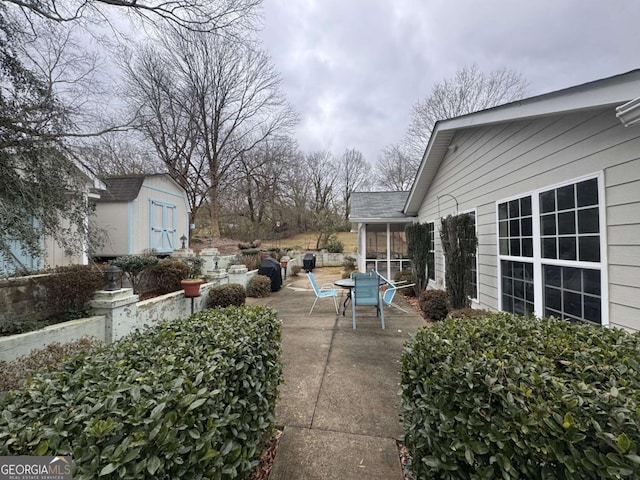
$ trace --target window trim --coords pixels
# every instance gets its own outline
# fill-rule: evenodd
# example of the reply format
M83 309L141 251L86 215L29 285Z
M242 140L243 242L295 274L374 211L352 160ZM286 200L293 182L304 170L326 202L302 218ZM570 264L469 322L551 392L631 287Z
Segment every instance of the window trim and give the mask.
M542 317L544 313L543 265L563 266L584 269L599 270L601 281L601 326L606 327L610 326L609 317L609 294L607 238L606 205L606 191L604 171L600 171L584 175L504 198L495 201L495 244L497 264L498 308L503 312L502 287L502 271L501 260L532 263L534 276L534 308L536 316ZM542 258L540 220L540 206L539 197L540 193L589 180L597 178L598 188L598 202L600 229L599 233L600 241L600 262L590 262L575 260L548 259ZM533 257L513 256L500 254L499 230L499 205L509 201L521 198L531 196L533 224ZM585 323L594 324L585 320Z

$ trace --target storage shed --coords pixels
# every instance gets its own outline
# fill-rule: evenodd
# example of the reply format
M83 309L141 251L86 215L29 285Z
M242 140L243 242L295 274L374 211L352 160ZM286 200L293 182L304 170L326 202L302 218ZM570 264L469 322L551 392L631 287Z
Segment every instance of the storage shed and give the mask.
M104 245L96 251L95 257L110 258L128 254L141 254L146 250L153 249L159 254L169 254L181 247L180 236L189 236L189 209L186 193L183 188L167 174L155 174L153 175L137 175L117 176L102 178L108 189L96 202L95 223L105 234Z

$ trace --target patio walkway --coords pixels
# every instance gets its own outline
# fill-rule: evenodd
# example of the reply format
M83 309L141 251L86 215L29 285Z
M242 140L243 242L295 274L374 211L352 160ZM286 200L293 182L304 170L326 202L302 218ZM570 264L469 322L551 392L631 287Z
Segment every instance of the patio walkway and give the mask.
M248 299L248 304L270 304L276 308L283 323L283 359L284 381L277 410L277 423L285 427L269 480L347 480L403 479L396 442L403 435L399 420L399 362L403 344L425 322L396 294L397 302L412 313L406 314L394 308L384 308L386 329L382 330L373 307L359 307L357 330L352 329L350 308L344 316L336 316L332 299L320 299L310 317L307 313L316 298L303 271L298 277L287 278L282 289L265 299ZM338 269L314 269L319 286L339 279Z

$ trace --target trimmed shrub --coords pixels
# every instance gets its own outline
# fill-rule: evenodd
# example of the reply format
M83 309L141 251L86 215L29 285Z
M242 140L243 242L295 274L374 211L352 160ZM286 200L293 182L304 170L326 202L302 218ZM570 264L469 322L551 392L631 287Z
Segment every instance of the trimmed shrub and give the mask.
M271 280L268 276L260 275L256 275L248 281L246 291L246 295L250 297L268 297L271 292Z
M235 306L241 306L245 304L246 298L246 293L245 289L241 284L227 284L214 287L210 289L207 301L207 308Z
M189 277L190 266L181 260L173 259L162 260L148 268L144 271L143 278L145 282L146 290L153 291L161 295L181 290L181 280L185 279Z
M74 479L161 478L207 478L224 480L248 477L258 464L261 452L274 427L277 389L282 377L280 358L281 325L271 307L231 308L205 311L179 322L167 322L141 333L136 333L117 343L95 349L68 362L61 371L34 377L25 390L9 392L0 403L0 455L72 455L75 463Z
M431 320L438 321L445 319L450 310L449 299L445 290L432 289L421 292L419 299L419 305L422 312Z
M421 329L405 348L401 361L402 379L403 424L406 444L413 457L412 465L417 478L489 479L497 478L564 479L640 478L640 335L560 320L516 317L506 314L494 314L481 319L448 319L433 327Z
M407 269L396 272L393 278L394 282L416 283L412 272L410 269ZM404 296L409 297L416 297L416 292L415 287L411 288L404 288L397 291Z
M297 276L300 272L302 269L303 268L299 265L294 265L290 267L290 272L291 276Z
M58 267L54 269L51 275L40 280L46 291L46 300L49 311L64 316L66 320L81 318L88 313L87 303L93 298L94 292L101 289L106 284L102 270L95 265L69 265L71 266Z
M50 372L59 369L65 360L79 353L98 345L97 340L88 337L84 337L79 340L63 344L57 343L50 344L44 348L34 350L27 356L19 358L11 362L0 361L0 391L4 391L21 388L25 380L39 373Z

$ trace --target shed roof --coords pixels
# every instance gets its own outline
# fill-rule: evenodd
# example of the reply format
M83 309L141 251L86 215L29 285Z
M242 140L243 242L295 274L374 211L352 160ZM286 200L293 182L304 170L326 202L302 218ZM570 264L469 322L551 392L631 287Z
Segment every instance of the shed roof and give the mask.
M144 175L130 175L126 176L122 176L106 177L102 179L107 186L107 190L98 201L103 202L126 202L131 201L137 198L146 176Z
M353 192L351 199L351 212L349 216L350 221L356 223L367 223L386 222L393 219L397 222L405 222L412 221L413 217L406 216L402 211L409 194L407 191L385 191L383 192Z

